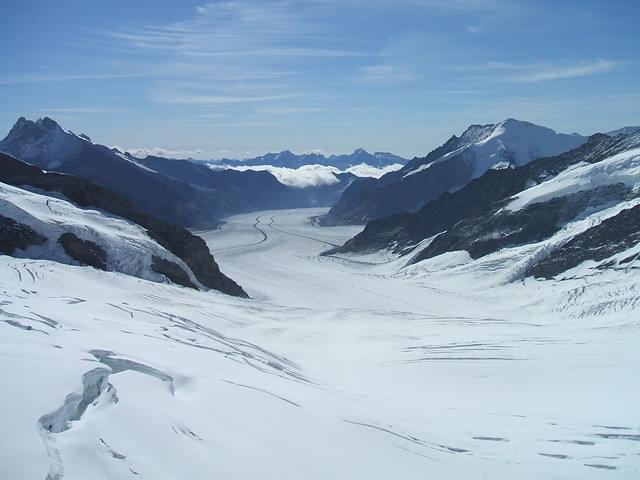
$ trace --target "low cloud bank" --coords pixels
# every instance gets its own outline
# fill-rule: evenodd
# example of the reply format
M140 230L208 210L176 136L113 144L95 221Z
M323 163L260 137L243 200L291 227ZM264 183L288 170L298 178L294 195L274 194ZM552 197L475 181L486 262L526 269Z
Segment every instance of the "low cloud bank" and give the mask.
M214 168L224 168L242 171L252 170L257 171L267 171L274 175L278 180L285 185L296 188L301 188L316 187L326 185L330 185L340 182L336 175L342 173L351 173L359 177L369 177L378 178L385 174L402 168L401 163L379 168L364 163L350 167L345 170L341 170L335 167L319 165L305 165L299 168L295 169L283 167L276 167L269 165L247 166L238 166L230 167L222 165Z

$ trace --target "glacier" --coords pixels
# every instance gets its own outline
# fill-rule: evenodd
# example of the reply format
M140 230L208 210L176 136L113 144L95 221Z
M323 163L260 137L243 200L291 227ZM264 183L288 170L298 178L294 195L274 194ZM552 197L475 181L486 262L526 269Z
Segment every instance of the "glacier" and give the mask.
M634 268L593 271L586 265L563 281L509 280L525 256L539 245L505 249L477 260L457 251L408 266L405 259L388 256L319 255L357 233L362 226L317 227L312 220L327 209L258 212L230 217L221 229L201 232L222 268L245 288L252 299L234 298L214 291L202 292L107 271L37 259L0 257L0 350L3 387L0 403L4 425L0 453L0 479L193 479L300 478L317 479L428 478L582 478L636 478L639 474L640 384L633 380L640 360L638 319L640 285Z

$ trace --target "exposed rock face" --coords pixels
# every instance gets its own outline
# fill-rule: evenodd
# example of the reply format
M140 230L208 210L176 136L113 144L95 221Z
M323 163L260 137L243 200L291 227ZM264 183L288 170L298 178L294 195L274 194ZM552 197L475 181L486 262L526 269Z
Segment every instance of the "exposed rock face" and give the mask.
M97 186L82 178L51 172L46 173L36 167L4 154L0 153L0 181L17 186L30 186L48 192L58 192L77 205L84 208L90 207L100 209L131 221L145 228L150 236L165 248L183 260L189 266L199 282L206 287L215 289L231 295L246 297L244 290L221 272L203 240L181 227L175 226L141 212L132 204L124 198L104 188Z
M193 283L188 275L180 266L175 263L155 255L153 255L151 267L153 271L164 275L171 281L176 284L192 288L197 288Z
M58 241L68 255L73 259L84 265L87 265L100 270L106 270L106 263L107 259L106 252L97 244L91 241L81 239L71 232L66 232L59 237Z
M0 215L0 254L12 255L18 248L23 250L32 245L40 245L46 243L47 238L41 235L28 226L20 223L10 218Z
M640 205L627 209L578 235L528 270L525 275L548 279L577 266L587 260L601 261L626 250L640 243ZM618 261L621 266L631 261L636 255Z
M631 191L627 186L613 184L589 191L585 191L539 203L535 203L515 212L490 210L487 214L462 220L434 239L431 244L419 253L412 261L417 262L449 251L466 250L472 258L478 258L494 252L502 248L536 242L550 237L567 223L589 208L622 201Z
M363 231L333 252L340 253L376 250L386 248L401 253L425 239L452 229L457 223L499 210L503 205L503 201L531 186L557 175L570 166L580 162L595 163L624 150L629 148L631 142L640 140L596 134L591 137L585 144L576 149L557 156L537 160L519 168L508 168L488 171L481 177L470 182L464 187L456 192L446 193L425 205L422 209L415 213L398 214L369 222Z

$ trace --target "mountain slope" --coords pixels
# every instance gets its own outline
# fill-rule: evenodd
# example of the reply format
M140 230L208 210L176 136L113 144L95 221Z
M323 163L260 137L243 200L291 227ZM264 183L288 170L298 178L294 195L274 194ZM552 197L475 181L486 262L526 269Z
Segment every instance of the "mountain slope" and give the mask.
M269 172L255 171L242 172L227 170L214 170L186 161L171 160L158 157L139 159L91 142L87 136L75 134L65 130L52 119L45 117L34 122L20 118L0 145L0 150L43 169L76 175L124 196L144 212L177 225L202 228L216 226L221 218L233 214L267 208L272 209L313 205L301 192L282 184ZM338 196L342 191L337 189L333 196Z
M479 258L506 248L547 241L532 258L534 264L584 230L598 225L611 215L616 216L623 210L636 207L640 178L640 134L612 137L600 134L590 137L585 145L564 154L532 162L522 167L490 171L456 192L443 195L412 214L401 214L370 222L364 231L332 253L363 252L381 249L389 249L400 255L412 253L411 262L414 263L450 252L464 250L473 258ZM548 240L560 234L559 243ZM586 250L580 258L592 258ZM574 231L561 236L560 231ZM532 264L527 270L535 272Z
M141 212L126 199L110 191L95 185L81 178L52 172L44 172L38 168L4 154L0 154L0 182L19 187L27 186L74 203L77 207L98 209L120 217L140 226L149 238L176 257L188 267L197 281L206 287L215 289L231 295L246 296L245 292L232 280L222 274L203 240L183 228L169 224ZM20 213L21 209L12 202L6 202L0 211L3 217L12 218L6 212L11 209L14 213L13 220L28 227L46 240L64 233L54 226L68 224L64 231L69 232L86 241L95 242L96 238L91 238L96 229L87 229L83 227L85 219L70 223L71 212L79 218L87 214L78 212L68 204L64 206L70 214L50 218L42 213L27 215L29 221L24 224ZM48 199L26 197L35 204L48 204L54 200ZM30 243L38 246L37 239L23 228L17 234L33 238ZM142 248L146 255L152 255L154 250L144 240L146 247ZM42 225L55 233L37 233ZM165 262L154 262L165 266L164 271L169 267ZM5 253L14 254L8 248ZM51 256L59 252L50 251ZM161 254L160 258L170 258Z
M455 191L490 169L523 165L535 159L558 154L573 149L585 142L585 138L578 135L559 134L548 128L512 119L508 119L498 124L482 125L472 125L459 137L454 135L447 142L424 157L413 159L400 170L385 175L377 181L355 181L344 193L323 220L325 225L363 223L396 213L416 211L426 203L447 192Z
M180 285L197 288L198 281L185 263L153 240L142 227L120 218L109 217L96 210L80 209L68 201L0 183L0 211L3 219L10 219L22 227L37 233L40 241L30 243L29 248L13 248L3 252L14 256L52 260L64 263L88 265L101 270L118 272L156 282L163 282L165 277Z

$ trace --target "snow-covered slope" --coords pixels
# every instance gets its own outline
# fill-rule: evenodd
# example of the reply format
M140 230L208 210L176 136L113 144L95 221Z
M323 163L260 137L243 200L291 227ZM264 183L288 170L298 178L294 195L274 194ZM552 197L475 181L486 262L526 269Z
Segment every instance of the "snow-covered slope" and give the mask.
M26 225L38 234L47 239L46 243L33 245L25 249L19 249L11 254L18 257L45 259L77 265L81 263L69 256L59 239L66 233L70 233L81 240L95 244L105 255L105 269L157 282L167 282L168 278L152 268L154 256L171 262L183 270L194 285L200 285L187 265L180 259L151 239L143 228L129 221L91 209L81 209L66 200L29 191L0 182L0 215L10 218L19 224Z
M203 240L185 229L145 214L125 198L109 190L96 185L80 177L53 172L45 172L34 166L7 155L0 153L0 182L20 188L24 187L53 197L67 199L86 210L92 208L129 221L144 228L145 233L156 242L188 265L191 271L202 285L233 295L246 296L241 287L222 273ZM0 252L11 254L17 249L23 250L30 245L43 245L48 239L26 225L16 222L10 218L2 216L0 211ZM68 254L77 260L97 268L106 269L106 252L97 244L89 240L83 240L70 231L60 236L58 240ZM167 276L173 281L185 286L196 287L187 274L180 266L159 256L152 256L152 269ZM62 216L57 222L62 224L65 220Z
M606 185L617 184L625 185L635 190L640 189L640 148L634 148L620 153L594 164L586 163L577 164L565 170L558 175L526 190L516 196L505 208L512 210L519 210L530 204L544 202L554 198L565 196L578 192L589 191Z
M449 478L474 480L497 478L531 480L543 478L630 479L639 476L640 383L633 381L640 358L637 315L640 298L637 271L627 269L581 271L584 276L559 282L532 280L503 284L528 249L509 250L474 261L456 252L404 268L396 261L374 264L343 258L318 256L328 245L341 243L356 231L354 227L322 228L308 221L323 210L261 212L230 218L220 230L203 233L225 269L246 286L254 301L144 281L110 272L77 268L48 261L0 257L0 378L5 387L0 398L3 426L0 436L0 478L13 480L52 479L203 479L291 478L348 480Z

